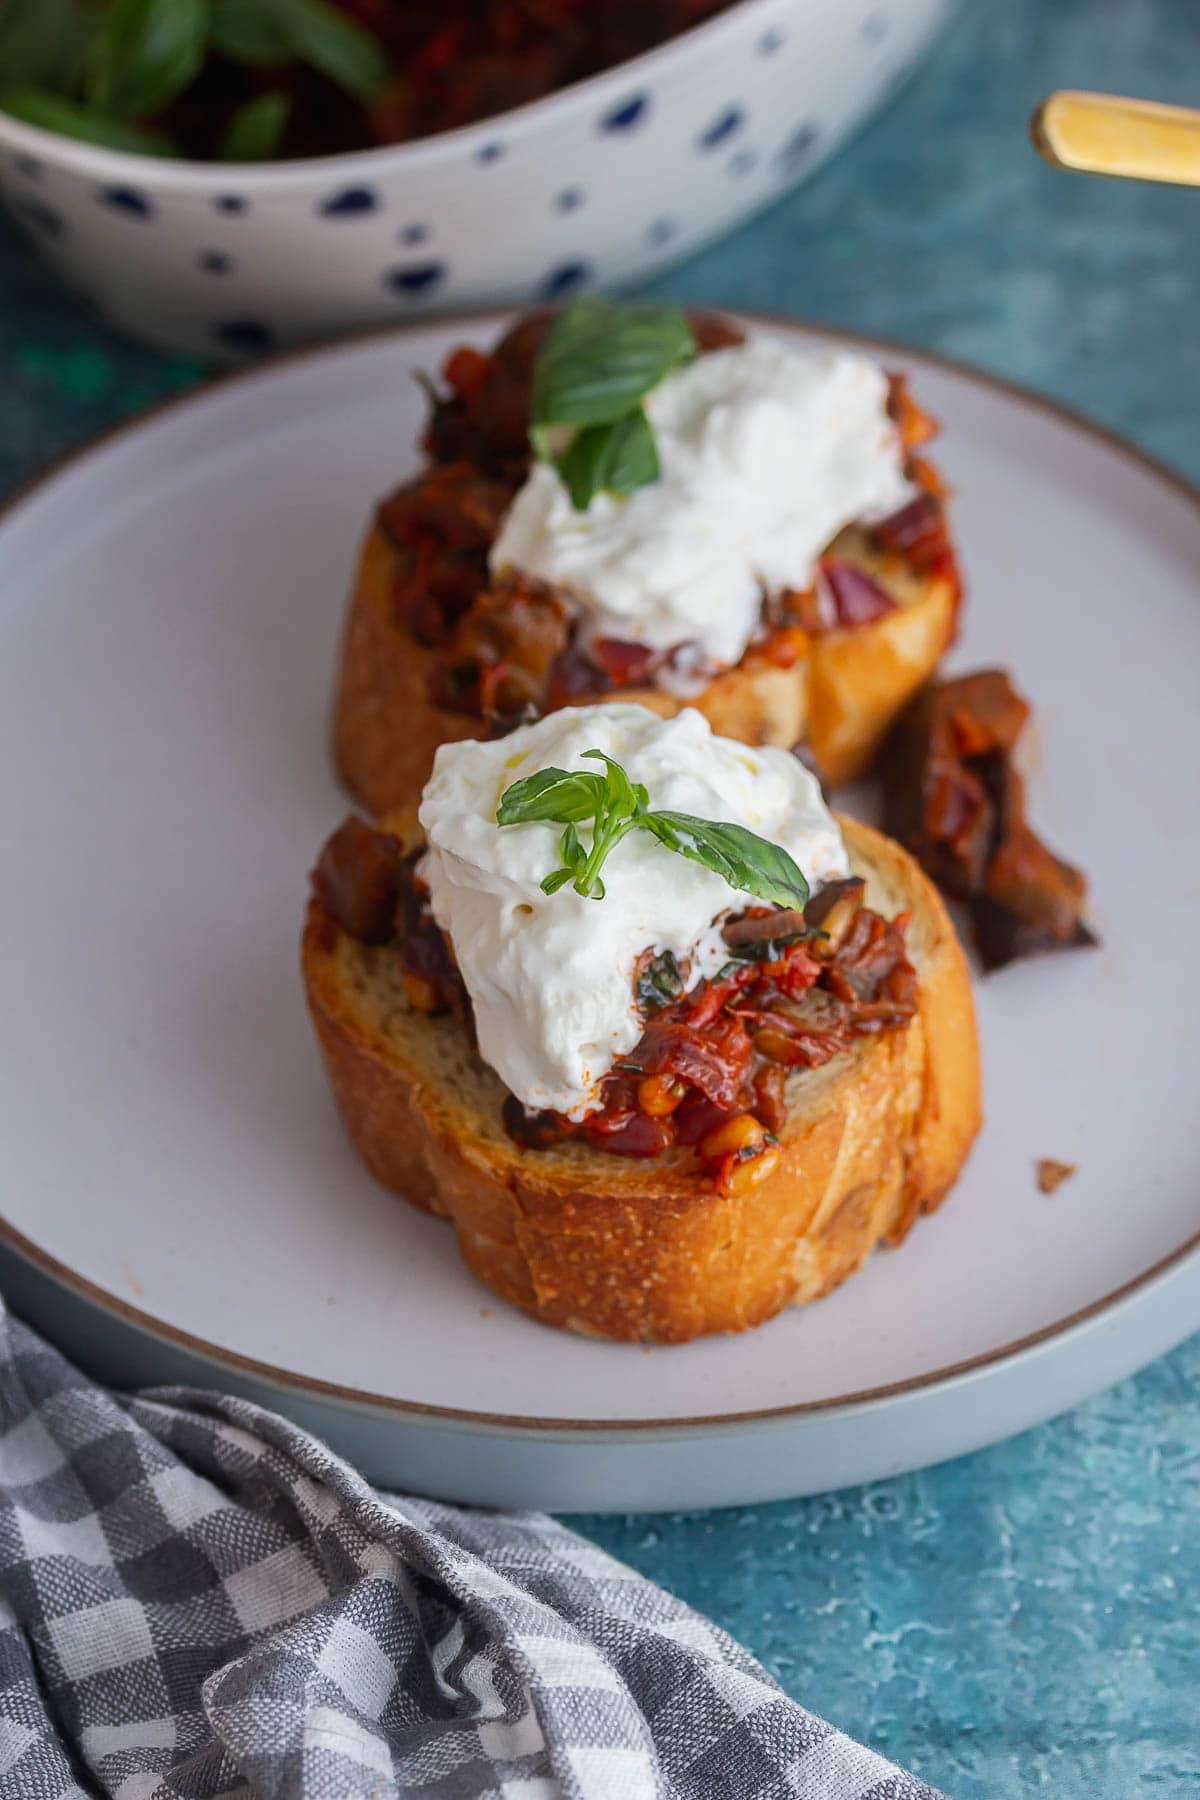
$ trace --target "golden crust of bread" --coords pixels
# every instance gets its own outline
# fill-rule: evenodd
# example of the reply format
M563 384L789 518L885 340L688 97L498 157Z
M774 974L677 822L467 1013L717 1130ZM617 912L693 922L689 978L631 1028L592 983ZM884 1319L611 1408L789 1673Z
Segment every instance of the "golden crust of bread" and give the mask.
M549 1324L619 1340L673 1342L758 1325L788 1305L821 1297L850 1275L879 1241L899 1242L920 1212L933 1210L955 1180L980 1125L980 1075L973 1003L964 955L938 895L906 851L862 824L841 820L852 863L868 879L868 902L886 914L910 912L909 952L920 977L920 1009L908 1025L863 1038L824 1068L791 1076L780 1160L764 1179L739 1194L720 1195L684 1149L646 1163L612 1156L574 1140L548 1151L523 1151L506 1135L499 1116L506 1089L472 1052L458 1022L410 1012L393 950L363 946L346 936L318 900L310 901L301 954L308 1001L336 1102L355 1146L375 1177L419 1206L450 1219L467 1265L503 1298ZM412 840L412 814L386 819L386 827Z
M955 583L945 575L922 579L888 569L889 584L900 592L905 604L874 623L848 630L836 629L801 640L796 662L785 670L752 648L737 666L716 677L696 698L686 701L653 687L580 695L571 704L585 705L616 696L669 717L690 703L704 713L716 732L751 744L808 745L824 778L835 787L864 773L895 717L932 673L953 636L957 606ZM396 619L393 596L402 554L375 525L364 541L345 625L333 717L333 754L344 783L365 807L376 814L411 801L426 782L438 744L481 735L480 720L435 706L429 697L436 653L418 644Z

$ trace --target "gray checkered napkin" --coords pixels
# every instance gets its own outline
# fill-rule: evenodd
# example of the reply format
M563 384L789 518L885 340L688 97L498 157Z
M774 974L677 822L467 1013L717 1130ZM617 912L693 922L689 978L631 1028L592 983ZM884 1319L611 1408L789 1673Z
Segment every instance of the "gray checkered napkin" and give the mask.
M795 1705L728 1635L553 1520L540 1515L497 1516L376 1492L318 1442L275 1415L236 1399L173 1388L130 1399L100 1390L17 1320L0 1316L0 1800L106 1795L118 1800L191 1800L254 1795L280 1800L382 1800L386 1796L511 1800L798 1797L804 1800L938 1800L930 1789Z

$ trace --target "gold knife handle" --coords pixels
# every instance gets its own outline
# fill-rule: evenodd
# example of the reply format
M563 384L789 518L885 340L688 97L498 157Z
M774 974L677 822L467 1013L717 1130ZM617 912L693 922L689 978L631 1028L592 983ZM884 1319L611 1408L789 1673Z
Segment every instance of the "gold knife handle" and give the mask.
M1200 186L1200 111L1117 96L1075 91L1058 91L1045 100L1031 118L1031 132L1035 146L1049 163L1070 170L1139 179Z

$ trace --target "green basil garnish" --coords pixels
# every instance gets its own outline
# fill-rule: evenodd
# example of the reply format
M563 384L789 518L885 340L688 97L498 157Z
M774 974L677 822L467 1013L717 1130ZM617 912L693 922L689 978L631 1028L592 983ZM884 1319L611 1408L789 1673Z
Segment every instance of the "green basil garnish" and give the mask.
M60 96L34 86L0 86L0 110L25 122L62 135L110 149L154 156L172 156L175 150L168 139L112 120Z
M567 448L557 460L557 466L576 510L585 511L596 492L627 493L657 480L660 472L657 451L649 421L640 408L609 425L588 426L578 431Z
M789 852L736 824L706 820L681 813L651 810L645 786L632 783L622 766L597 748L582 753L605 763L605 775L548 768L511 785L501 796L496 818L499 826L537 822L564 826L559 846L562 864L541 882L544 893L552 894L570 881L581 896L602 899L605 891L599 872L611 851L633 829L649 830L666 848L721 875L731 887L777 906L802 909L809 898L809 886ZM585 849L576 827L589 818L592 825L592 845Z
M181 147L166 134L172 103L189 89L214 54L256 69L275 69L293 62L308 65L366 105L373 100L390 73L387 54L374 35L327 0L0 0L0 109L47 130L119 150L158 155L179 155ZM225 121L216 154L224 160L262 160L279 152L288 121L291 103L282 88L253 96Z
M271 68L285 61L292 52L292 40L289 22L289 8L285 0L212 0L211 29L213 47L223 55L254 67Z
M604 797L604 778L593 773L569 772L550 767L512 785L501 795L496 822L501 825L539 821L568 824L593 818Z
M659 465L653 434L641 403L666 375L695 357L696 343L685 314L679 307L619 302L588 296L568 305L552 324L535 362L531 396L531 439L537 455L556 464L576 510L584 511L597 492L624 494L658 479ZM576 427L568 446L556 455L550 449L554 427Z
M94 18L74 0L9 0L0 6L0 85L42 90L52 94L71 90L81 77L95 26Z
M735 889L752 893L758 898L783 907L802 909L809 896L808 884L789 853L737 824L705 820L683 813L659 812L646 815L645 824L667 848L720 874Z
M685 314L681 308L644 303L620 303L601 297L585 297L571 303L558 315L546 336L534 368L530 416L535 425L611 423L638 406L646 394L675 367L691 359L697 347Z
M233 59L260 67L274 67L292 58L306 62L361 99L369 100L389 74L386 56L375 38L352 19L323 0L212 0L212 35L214 48Z
M276 153L282 140L291 109L291 97L282 92L270 91L245 103L232 117L221 138L219 152L221 160L233 162L266 161Z
M184 90L200 72L207 50L208 8L204 0L113 0L90 46L84 98L104 117L129 123L157 112Z
M388 59L378 41L353 19L322 0L292 0L292 47L295 56L365 103L373 99L389 74Z

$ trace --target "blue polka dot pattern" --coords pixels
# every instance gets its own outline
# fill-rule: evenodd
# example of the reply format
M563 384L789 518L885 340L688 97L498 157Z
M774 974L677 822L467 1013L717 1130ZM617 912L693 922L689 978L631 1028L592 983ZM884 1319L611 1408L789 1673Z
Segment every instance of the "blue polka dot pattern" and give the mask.
M831 6L830 42L810 43L797 22L802 0L764 0L741 7L729 1L721 29L681 43L678 80L657 57L629 62L599 83L580 84L547 107L545 122L525 108L516 124L503 114L415 149L412 166L385 153L254 172L218 163L182 176L190 191L179 191L166 164L98 159L101 171L60 190L57 160L30 141L0 144L1 198L36 244L77 285L108 295L110 263L129 265L122 281L151 283L165 295L160 331L199 354L252 355L295 337L313 337L373 316L395 322L471 304L480 294L501 293L515 304L556 303L662 267L688 247L731 228L749 209L811 174L841 137L912 66L917 33L899 0L845 0ZM524 195L523 255L517 256L506 232L487 230L488 204L515 190ZM835 64L835 47L848 73L844 84L826 79ZM938 10L950 0L920 0L913 12Z
M212 334L215 340L224 347L246 354L257 354L271 349L275 341L274 334L268 325L256 319L239 318L216 322L212 328Z
M697 140L698 146L702 151L710 151L725 143L740 130L744 122L744 113L740 107L731 106L718 115L699 135Z
M446 266L438 261L423 264L394 268L384 275L385 284L396 292L413 297L424 296L441 283L446 277Z
M779 153L779 161L786 167L794 167L805 160L816 144L819 135L817 127L810 121L804 123L792 134Z
M102 203L113 209L143 220L152 217L154 212L153 203L137 189L125 186L114 186L101 189L98 197Z
M644 123L650 109L650 95L640 92L606 112L599 120L599 129L606 133L627 132Z
M335 193L319 203L318 210L323 217L344 218L364 215L376 211L380 204L378 195L374 190L366 187L350 187Z
M581 288L591 279L591 266L583 261L575 261L558 266L547 275L541 284L540 291L542 297L551 300L565 297Z

